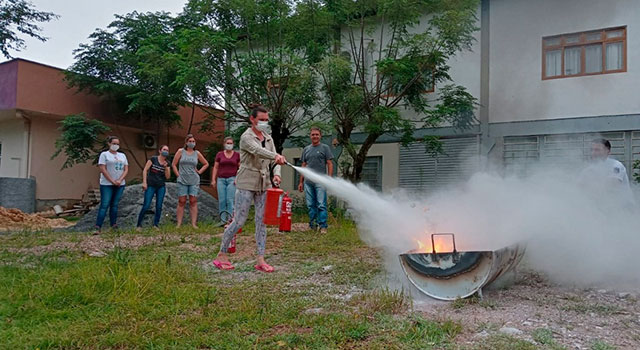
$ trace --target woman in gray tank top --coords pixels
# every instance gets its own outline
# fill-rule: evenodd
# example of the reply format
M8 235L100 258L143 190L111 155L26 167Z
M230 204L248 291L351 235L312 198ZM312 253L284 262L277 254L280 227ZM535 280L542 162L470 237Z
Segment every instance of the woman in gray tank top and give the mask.
M185 147L179 149L176 153L172 163L172 167L177 177L178 196L177 219L177 227L181 227L184 210L188 196L189 200L191 222L192 226L197 229L197 197L200 180L200 176L209 166L208 162L200 152L195 149L196 141L192 134L188 134L185 140ZM203 164L200 169L197 168L198 162Z

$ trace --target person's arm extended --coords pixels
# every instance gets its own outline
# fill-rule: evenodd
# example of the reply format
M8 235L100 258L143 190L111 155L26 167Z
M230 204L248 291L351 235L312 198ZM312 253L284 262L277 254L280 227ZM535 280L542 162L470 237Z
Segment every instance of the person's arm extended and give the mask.
M181 176L180 175L177 166L182 154L182 149L178 149L176 153L172 162L172 168L177 177Z
M197 170L198 174L202 174L209 166L209 162L206 159L202 154L203 153L198 152L197 155L198 155L198 159L203 165L198 171Z
M152 164L151 160L147 160L147 161L143 170L142 175L142 183L143 189L145 189L146 190L148 186L147 183L147 174L152 165Z
M216 181L219 164L219 162L215 160L214 165L212 172L211 181L211 186L216 186Z

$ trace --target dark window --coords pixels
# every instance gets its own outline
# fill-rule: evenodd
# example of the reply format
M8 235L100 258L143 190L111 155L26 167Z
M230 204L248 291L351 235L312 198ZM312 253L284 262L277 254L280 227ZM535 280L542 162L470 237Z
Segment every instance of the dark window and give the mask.
M365 183L372 188L378 191L382 191L382 156L371 156L366 158L363 167L362 174L361 178L363 183Z

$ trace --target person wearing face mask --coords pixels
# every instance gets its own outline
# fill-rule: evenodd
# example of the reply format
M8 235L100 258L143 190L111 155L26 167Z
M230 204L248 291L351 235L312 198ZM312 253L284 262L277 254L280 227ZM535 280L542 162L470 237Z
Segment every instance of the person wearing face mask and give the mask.
M117 215L118 205L125 188L125 178L128 172L128 163L126 155L118 152L120 143L119 137L113 136L109 136L107 139L109 150L102 152L99 157L98 164L100 171L100 204L97 217L95 230L94 234L100 234L103 223L105 219L107 210L109 210L110 225L113 229L117 228Z
M173 170L177 177L178 197L178 205L176 213L177 219L177 227L181 226L187 198L189 199L191 222L193 228L197 229L197 196L200 183L200 176L207 168L209 164L205 158L199 151L195 150L196 140L192 134L188 134L185 139L185 147L179 149L176 153L172 163ZM199 170L197 167L199 162L203 164Z
M149 208L152 200L155 194L156 202L153 226L157 229L161 216L163 202L166 191L165 181L170 178L170 168L168 163L169 149L168 145L162 145L159 151L159 155L151 157L146 163L143 172L143 179L142 186L145 191L143 205L138 217L137 226L137 231L141 230L144 215Z
M235 181L240 164L240 153L233 151L234 142L232 137L226 137L224 140L224 150L217 153L215 159L211 181L211 185L217 188L221 226L227 223L230 219L233 212L235 192L236 192Z
M227 250L234 234L243 226L248 216L252 200L255 206L255 236L257 247L257 264L253 267L257 270L265 272L273 272L274 268L266 263L264 257L266 245L266 226L263 221L266 198L266 190L271 187L270 168L273 168L273 181L277 186L281 182L280 171L280 165L287 163L285 157L277 153L272 137L268 134L269 124L268 125L269 115L267 110L260 106L252 106L250 118L251 127L242 134L240 141L240 166L236 179L236 191L234 207L234 216L229 226L225 229L219 253L213 263L218 268L224 270L230 270L234 268L227 256Z

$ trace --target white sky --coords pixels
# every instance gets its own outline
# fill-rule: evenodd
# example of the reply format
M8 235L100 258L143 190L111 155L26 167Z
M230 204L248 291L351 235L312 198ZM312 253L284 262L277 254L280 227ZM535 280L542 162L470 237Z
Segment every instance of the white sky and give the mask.
M21 36L25 41L27 47L20 52L12 51L10 55L61 68L67 68L74 62L72 51L78 47L80 43L89 43L88 36L98 28L104 28L115 19L114 14L126 14L134 11L145 12L167 11L176 14L181 12L186 0L57 0L30 0L38 10L43 11L53 12L59 15L58 19L42 24L42 34L50 39L44 43L28 37ZM0 62L7 60L1 54Z

